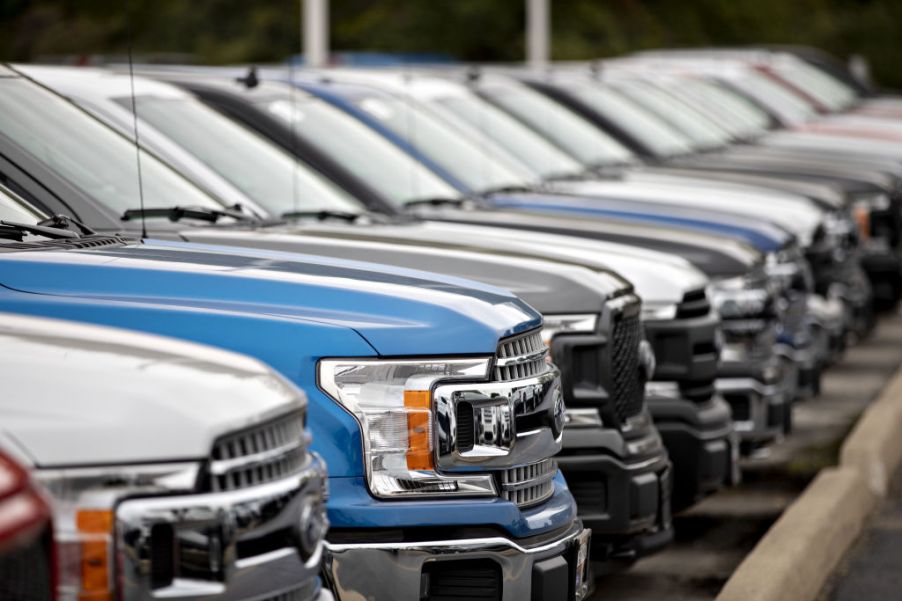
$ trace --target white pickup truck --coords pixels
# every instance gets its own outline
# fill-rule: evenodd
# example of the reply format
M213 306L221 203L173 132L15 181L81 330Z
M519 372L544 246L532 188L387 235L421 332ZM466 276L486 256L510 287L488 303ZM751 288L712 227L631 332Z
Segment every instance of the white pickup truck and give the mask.
M327 521L325 515L326 478L323 462L308 450L310 438L306 426L307 400L299 389L255 359L205 346L121 330L0 313L0 449L30 470L32 478L49 494L58 569L57 585L59 601L171 599L300 601L332 599L318 579Z

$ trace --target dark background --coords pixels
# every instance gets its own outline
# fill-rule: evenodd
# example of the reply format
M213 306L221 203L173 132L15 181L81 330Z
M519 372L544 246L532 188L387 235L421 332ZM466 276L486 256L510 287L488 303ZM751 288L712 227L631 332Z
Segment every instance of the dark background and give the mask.
M902 0L552 0L554 60L598 58L645 48L702 45L744 45L756 43L810 44L821 47L844 59L856 52L870 59L876 79L886 85L902 87ZM41 60L90 60L91 55L122 55L127 47L125 7L130 4L136 57L210 63L279 61L299 50L299 0L0 0L0 59L16 61ZM524 0L331 0L331 47L337 51L440 52L467 61L516 61L524 58Z

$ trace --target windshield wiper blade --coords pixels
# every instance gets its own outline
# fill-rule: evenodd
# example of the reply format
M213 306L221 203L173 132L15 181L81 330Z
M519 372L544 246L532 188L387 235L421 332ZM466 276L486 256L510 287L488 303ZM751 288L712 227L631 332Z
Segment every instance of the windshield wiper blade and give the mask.
M356 213L322 209L323 210L303 211L293 211L282 213L280 218L287 219L292 219L315 218L321 221L329 219L335 219L344 220L352 223L361 217L364 213Z
M223 217L227 217L246 222L259 222L258 218L243 212L238 207L218 209L205 207L187 206L174 206L162 208L130 209L125 211L121 217L122 222L143 218L156 218L160 217L167 218L174 223L186 218L216 223Z
M0 220L0 226L11 229L15 232L22 233L31 233L53 239L73 239L80 238L79 234L69 230L37 224L30 224L15 222L4 220Z
M449 205L454 206L461 206L472 200L464 197L455 198L438 197L432 198L422 198L410 200L404 203L405 208L424 205L435 206Z
M508 186L500 186L493 188L489 188L482 191L481 194L485 195L509 193L523 193L535 191L535 188L531 186L519 185L510 185Z

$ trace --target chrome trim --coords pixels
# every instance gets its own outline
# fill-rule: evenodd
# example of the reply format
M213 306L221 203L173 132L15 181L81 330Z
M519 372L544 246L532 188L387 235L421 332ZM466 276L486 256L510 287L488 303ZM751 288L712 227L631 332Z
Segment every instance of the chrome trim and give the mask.
M324 547L322 535L327 525L323 495L325 488L325 470L320 460L312 454L307 456L302 470L288 477L256 486L221 492L127 499L116 508L115 525L118 575L122 585L122 598L128 601L164 598L178 600L202 596L219 601L277 598L279 592L290 591L300 585L315 594L317 590L316 579ZM192 551L185 561L195 568L189 577L172 570L172 580L155 587L152 581L154 536L163 536L163 532ZM240 556L239 544L278 531L285 530L290 545L266 550L258 555Z
M508 358L497 358L495 362L496 367L507 367L513 365L517 365L532 362L542 358L543 361L547 353L547 349L543 348L542 350L537 351L526 354Z
M567 408L565 415L565 420L566 428L597 427L602 427L603 423L598 408Z
M438 385L433 392L433 403L436 416L435 425L437 467L446 471L468 471L474 466L489 468L507 468L540 461L556 454L562 448L562 436L553 432L551 427L542 427L529 431L517 432L516 417L546 412L551 424L562 403L559 370L549 365L549 371L534 377L515 381ZM472 449L461 451L457 444L458 431L457 412L459 403L469 403L473 409L477 438Z
M501 496L505 499L514 503L519 507L523 508L540 504L552 496L554 492L553 480L557 472L557 467L553 459L546 459L537 463L511 468L502 472L500 478Z
M417 542L343 544L326 543L327 550L324 568L325 577L331 581L338 601L366 599L370 601L392 601L420 598L421 573L424 563L446 560L491 559L500 566L503 585L502 601L521 601L532 597L532 567L535 562L565 554L587 534L579 520L574 520L570 528L552 541L534 546L524 546L504 537L495 537Z
M269 461L294 450L306 448L306 440L299 439L294 442L287 444L265 451L255 453L232 459L214 460L209 463L209 471L215 475L222 475L231 471L237 468L244 468L268 463Z

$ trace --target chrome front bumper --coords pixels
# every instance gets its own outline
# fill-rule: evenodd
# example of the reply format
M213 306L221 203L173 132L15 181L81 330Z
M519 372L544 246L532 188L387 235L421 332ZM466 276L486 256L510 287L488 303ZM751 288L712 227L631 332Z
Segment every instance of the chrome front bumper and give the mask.
M576 550L581 542L587 547L589 533L578 519L566 531L550 540L530 545L524 545L501 536L494 537L414 542L345 544L326 543L324 573L338 601L366 599L370 601L392 601L421 599L428 590L428 581L424 584L424 567L437 562L452 562L472 560L485 560L499 565L502 590L501 601L520 601L533 598L533 587L537 579L535 575L549 565L561 567L561 561L567 561L568 577L575 578ZM589 589L585 577L580 576L581 592L574 598L582 598ZM568 599L568 593L564 590L556 599ZM574 588L576 580L570 580L570 589Z
M121 503L116 511L117 561L123 601L167 599L177 601L202 599L212 601L267 601L284 598L325 601L332 597L322 591L318 576L324 545L321 536L311 538L305 529L318 517L325 521L324 483L325 471L321 461L312 454L303 469L292 476L257 486L224 492L130 499Z

